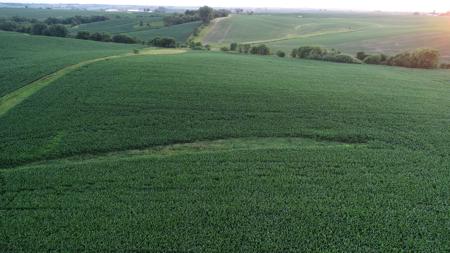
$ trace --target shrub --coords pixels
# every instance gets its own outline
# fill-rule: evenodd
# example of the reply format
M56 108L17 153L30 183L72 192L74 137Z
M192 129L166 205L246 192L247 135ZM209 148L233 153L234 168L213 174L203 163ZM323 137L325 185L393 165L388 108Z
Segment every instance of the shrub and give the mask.
M441 69L450 69L450 64L448 63L442 63L440 66Z
M322 60L327 61L339 63L357 64L361 64L362 62L352 56L344 54L330 54L323 56Z
M359 60L350 55L342 54L338 54L334 56L334 62L343 63L356 64L360 64L363 63Z
M330 50L323 48L315 46L306 46L296 49L292 50L291 56L305 59L309 59L329 61L333 62L344 63L361 64L361 61L349 55L343 54L341 52L334 49L330 49Z
M204 48L201 42L198 42L190 41L189 46L191 49L196 50L203 50Z
M211 50L211 46L208 44L204 46L206 50L210 51Z
M375 64L379 65L384 63L385 59L383 61L382 55L368 55L370 56L366 56L363 62L367 64Z
M135 54L139 54L139 50L137 49L133 49L133 53Z
M282 58L286 56L285 52L284 52L280 50L276 52L276 54L278 57L282 57Z
M224 52L227 52L231 50L227 47L225 46L223 47L221 47L220 50Z

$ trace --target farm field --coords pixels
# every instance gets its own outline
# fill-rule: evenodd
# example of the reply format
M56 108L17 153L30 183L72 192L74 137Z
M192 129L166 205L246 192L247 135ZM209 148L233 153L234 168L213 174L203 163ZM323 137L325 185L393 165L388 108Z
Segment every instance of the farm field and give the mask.
M142 47L138 45L129 45L113 43L101 43L97 42L62 38L58 38L42 36L32 36L25 34L0 31L0 97L44 76L56 71L64 67L86 60L112 55L127 53L131 52L135 48Z
M336 63L270 55L256 55L217 51L232 42L268 45L273 52L312 45L335 48L350 54L360 51L391 54L421 47L435 47L441 51L441 62L450 61L450 18L425 16L325 12L319 13L234 15L215 19L193 39L204 43L196 47L156 48L141 44L123 44L0 31L0 253L33 252L450 252L450 71L446 69L414 69L381 65ZM186 42L202 21L162 27L164 14L113 13L109 20L68 27L72 36L79 31L122 34L148 41L156 37L172 37L180 43ZM102 15L106 12L56 10L0 9L0 17L24 16L41 20L51 17L72 17L76 15Z
M380 66L338 64L314 61L240 55L210 52L186 52L172 55L139 55L94 63L67 74L33 95L0 118L0 147L1 215L0 249L7 251L184 251L212 252L217 251L388 251L392 250L443 251L449 249L448 189L447 183L450 178L448 153L450 102L448 95L450 72L442 70L417 70Z
M49 9L24 8L0 8L0 18L10 18L15 16L32 18L40 20L44 20L49 17L63 18L67 18L72 17L78 15L82 16L91 15L104 15L108 13L101 11L97 11L75 10Z
M443 60L450 61L450 50L448 46L450 42L450 17L439 17L385 14L354 14L329 13L325 14L271 14L249 15L235 15L214 23L209 29L208 33L200 38L204 43L216 45L224 45L233 42L258 44L263 42L275 50L283 50L287 52L300 46L315 45L338 49L346 53L353 54L359 51L364 51L370 53L380 53L393 54L406 50L427 47L435 48L441 51Z

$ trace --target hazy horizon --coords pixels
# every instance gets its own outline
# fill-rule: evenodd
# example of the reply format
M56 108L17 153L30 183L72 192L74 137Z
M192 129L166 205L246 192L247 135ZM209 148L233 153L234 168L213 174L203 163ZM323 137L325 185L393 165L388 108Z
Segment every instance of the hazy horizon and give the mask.
M121 5L136 5L159 6L200 6L207 5L215 7L237 7L270 8L300 8L323 9L343 10L370 11L378 10L383 11L415 11L428 12L437 11L441 12L446 11L450 11L450 2L444 4L442 0L416 1L392 1L384 0L372 1L344 0L337 2L329 0L304 1L282 0L278 1L270 0L261 0L257 1L253 0L243 1L231 0L227 1L223 0L210 1L200 0L189 0L185 1L169 0L157 0L153 1L137 0L124 1L120 0L34 0L23 1L9 0L1 3L37 3L48 4L98 4Z

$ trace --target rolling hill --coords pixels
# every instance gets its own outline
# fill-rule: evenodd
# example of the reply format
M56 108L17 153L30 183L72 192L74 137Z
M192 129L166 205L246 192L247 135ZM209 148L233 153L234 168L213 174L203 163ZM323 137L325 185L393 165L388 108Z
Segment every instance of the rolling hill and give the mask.
M112 55L127 53L142 46L136 45L129 45L113 43L105 43L72 39L41 36L31 36L27 34L0 31L0 59L2 63L0 66L0 97L44 76L56 71L64 67L86 60Z
M75 34L79 31L96 32L103 32L111 34L122 34L132 32L155 29L163 27L162 16L158 16L148 15L143 14L131 16L131 13L126 16L119 15L116 17L114 17L109 20L98 22L84 24L74 27L70 29L71 33Z
M359 51L365 51L369 53L379 53L392 54L411 49L426 47L440 49L443 60L450 61L450 50L448 46L450 42L450 17L439 17L404 15L382 14L358 14L332 13L317 14L271 14L249 15L234 15L229 18L214 22L200 39L205 43L219 46L233 42L258 44L263 42L275 50L283 50L287 52L300 46L315 45L338 49L346 53L354 54Z
M339 64L315 61L228 54L215 52L178 52L172 55L138 55L107 60L85 65L51 83L0 117L0 215L1 219L0 248L4 251L188 251L205 252L374 251L444 251L449 248L448 190L447 183L450 179L448 147L450 138L449 119L450 111L449 88L450 72L441 70L417 70L380 66Z
M140 31L130 32L126 34L130 36L138 38L142 40L149 41L157 37L167 37L174 38L177 42L184 43L193 33L195 29L201 25L201 21L192 22L160 28L158 29L149 29Z

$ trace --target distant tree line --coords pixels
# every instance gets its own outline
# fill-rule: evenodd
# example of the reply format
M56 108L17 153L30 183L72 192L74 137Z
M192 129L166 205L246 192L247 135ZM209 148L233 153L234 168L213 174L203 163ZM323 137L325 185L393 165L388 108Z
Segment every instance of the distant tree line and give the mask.
M32 34L33 35L55 36L58 37L65 37L69 34L67 28L63 25L58 24L50 25L41 22L29 23L19 23L9 20L0 20L0 30Z
M155 47L172 48L176 48L177 46L176 40L173 38L163 38L157 37L152 40L148 42L148 45L155 46Z
M252 46L249 44L243 44L231 43L229 47L226 46L221 48L222 51L228 51L237 52L245 54L262 55L270 55L272 54L270 48L268 47L264 44Z
M109 18L105 16L81 16L77 15L77 16L65 18L60 18L50 17L45 20L44 23L49 24L47 25L58 24L69 25L74 26L82 24L98 22L109 20Z
M134 44L138 43L139 41L133 38L126 35L120 34L114 35L112 36L106 33L100 33L98 32L90 33L86 31L79 31L75 37L76 39L89 40L104 42L113 42L117 43Z
M227 10L223 9L215 10L212 8L207 6L203 6L197 10L187 10L182 14L174 14L163 18L164 24L168 26L186 23L197 21L201 21L206 24L207 24L212 20L216 18L224 17L228 16L231 12Z

